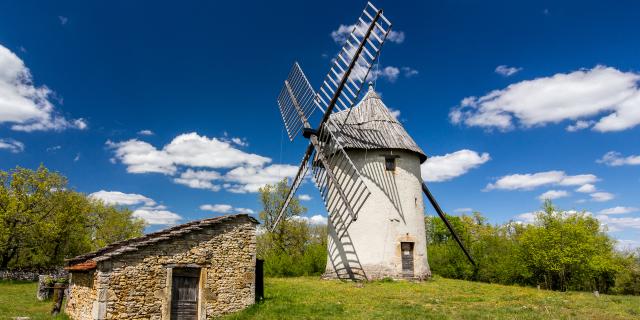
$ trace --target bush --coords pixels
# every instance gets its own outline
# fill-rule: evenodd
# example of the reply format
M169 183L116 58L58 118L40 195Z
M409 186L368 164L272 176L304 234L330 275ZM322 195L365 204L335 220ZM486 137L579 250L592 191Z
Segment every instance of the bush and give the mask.
M581 212L557 210L550 202L546 202L542 210L531 224L525 224L510 222L500 225L490 225L478 212L470 216L448 216L450 222L468 248L477 264L477 269L470 264L439 218L433 217L426 217L428 252L429 262L433 272L445 277L504 284L539 285L544 288L556 290L578 290L638 294L639 279L640 270L637 256L624 257L614 249L614 240L607 235L595 218Z
M622 267L615 277L615 287L613 288L613 292L620 294L640 295L640 248L634 253L624 253L620 256Z

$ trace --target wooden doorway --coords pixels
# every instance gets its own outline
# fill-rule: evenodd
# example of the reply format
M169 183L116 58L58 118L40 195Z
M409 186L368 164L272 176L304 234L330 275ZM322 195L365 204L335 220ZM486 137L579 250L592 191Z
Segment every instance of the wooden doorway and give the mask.
M197 311L198 305L200 268L174 268L172 272L171 312L171 320L195 320L197 317Z
M414 242L401 242L401 246L402 268L402 274L404 278L414 278L414 260L413 256Z

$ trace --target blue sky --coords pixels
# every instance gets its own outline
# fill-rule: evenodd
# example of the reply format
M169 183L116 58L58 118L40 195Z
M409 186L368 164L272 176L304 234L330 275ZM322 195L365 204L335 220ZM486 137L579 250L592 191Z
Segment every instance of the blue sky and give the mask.
M366 3L330 1L321 4L300 2L263 3L190 1L148 4L128 1L74 2L7 1L0 3L0 169L7 170L19 165L34 168L41 163L66 175L76 190L131 207L156 227L225 213L258 211L257 186L294 174L306 142L303 138L290 143L285 135L275 99L294 59L299 61L313 85L318 87L339 47L340 26L352 25ZM540 196L551 197L563 209L589 211L609 227L610 233L625 245L640 245L640 43L637 36L640 4L634 1L519 1L479 2L475 1L421 2L375 1L394 24L395 36L385 44L378 68L376 89L431 159L422 171L445 210L456 215L470 209L479 211L496 223L513 219L525 221L541 205ZM301 187L310 216L327 215L311 182Z

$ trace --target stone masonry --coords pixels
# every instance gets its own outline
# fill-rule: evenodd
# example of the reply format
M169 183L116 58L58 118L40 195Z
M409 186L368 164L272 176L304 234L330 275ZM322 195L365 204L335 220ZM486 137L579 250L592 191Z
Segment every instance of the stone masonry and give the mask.
M200 273L198 291L197 319L207 319L240 310L254 303L255 297L256 220L246 215L232 215L192 222L121 243L117 243L94 253L72 259L68 262L71 278L66 313L73 319L169 319L171 314L172 270L180 267L198 268Z

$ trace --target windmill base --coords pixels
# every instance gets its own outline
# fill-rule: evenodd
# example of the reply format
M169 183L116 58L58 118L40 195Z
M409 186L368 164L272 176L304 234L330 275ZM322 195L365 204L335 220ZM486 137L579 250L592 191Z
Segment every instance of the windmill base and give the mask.
M431 272L427 271L420 274L407 275L400 272L394 272L388 269L379 267L363 267L362 269L354 270L341 269L340 271L331 270L327 269L320 278L324 280L363 281L373 281L385 279L421 281L429 280L431 277Z

